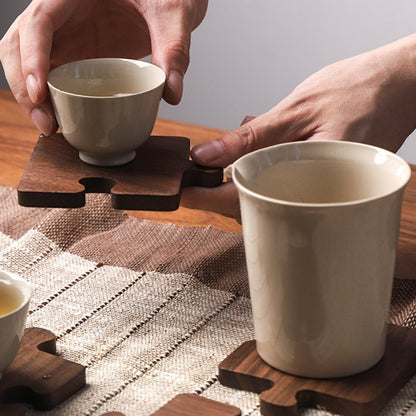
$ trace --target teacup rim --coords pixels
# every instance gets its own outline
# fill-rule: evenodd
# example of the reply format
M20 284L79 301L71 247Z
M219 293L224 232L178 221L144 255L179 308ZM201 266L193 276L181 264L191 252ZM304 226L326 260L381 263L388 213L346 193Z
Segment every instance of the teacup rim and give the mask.
M238 189L248 195L262 201L280 205L304 208L313 208L315 209L324 208L355 206L382 199L394 194L405 188L410 180L412 171L408 162L398 155L390 151L380 147L364 143L350 141L322 140L313 140L311 141L301 141L281 143L252 151L240 157L225 169L226 176L231 177ZM291 146L315 146L324 144L331 146L354 146L372 149L400 162L404 169L401 184L390 191L382 194L366 198L356 199L349 201L327 203L298 202L270 197L250 189L239 181L235 174L236 166L239 162L256 154L264 153L273 149Z
M32 294L32 288L28 282L17 275L4 269L0 269L0 281L5 281L9 280L10 281L19 283L18 290L23 294L23 299L19 307L13 310L6 314L0 316L0 320L10 316L17 313L27 306L30 301Z
M164 70L158 66L152 63L141 60L135 59L116 57L104 57L100 58L90 58L77 60L68 62L64 64L58 66L52 69L48 73L46 82L48 87L63 94L70 96L83 98L87 99L102 100L110 100L108 99L114 100L122 98L131 97L144 94L150 91L156 90L165 84L167 78L166 74ZM79 94L67 91L63 89L56 87L50 80L50 75L57 70L65 66L79 63L83 62L102 61L119 61L130 62L143 67L149 66L154 68L159 71L162 76L162 80L154 86L148 89L139 92L125 93L121 96L113 96L109 95L99 96L84 94Z

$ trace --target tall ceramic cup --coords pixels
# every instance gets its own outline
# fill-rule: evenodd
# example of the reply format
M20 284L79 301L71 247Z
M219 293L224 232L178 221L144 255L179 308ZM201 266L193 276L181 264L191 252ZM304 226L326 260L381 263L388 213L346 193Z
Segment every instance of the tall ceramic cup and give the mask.
M0 271L0 380L4 370L9 366L17 354L24 332L26 320L31 294L31 289L28 283L16 276L10 273L4 271Z
M49 73L47 81L55 114L63 135L68 142L79 151L80 159L89 164L100 166L115 166L124 164L134 159L137 148L147 140L150 135L154 125L163 91L166 77L162 69L147 62L118 58L99 58L76 61L57 67Z
M270 365L282 371L303 377L320 378L348 376L369 369L382 358L385 348L387 317L390 303L403 191L410 177L410 169L407 163L393 153L374 147L350 142L312 141L277 145L247 154L235 162L228 170L239 191L243 229L257 348L259 355Z

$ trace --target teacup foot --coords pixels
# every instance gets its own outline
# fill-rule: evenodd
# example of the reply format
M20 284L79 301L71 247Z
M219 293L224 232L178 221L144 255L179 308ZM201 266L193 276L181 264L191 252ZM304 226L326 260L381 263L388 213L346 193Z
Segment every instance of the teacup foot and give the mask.
M125 153L108 156L98 155L93 155L89 153L79 151L79 158L84 162L91 165L103 167L111 167L120 166L128 163L134 159L137 153L133 150Z

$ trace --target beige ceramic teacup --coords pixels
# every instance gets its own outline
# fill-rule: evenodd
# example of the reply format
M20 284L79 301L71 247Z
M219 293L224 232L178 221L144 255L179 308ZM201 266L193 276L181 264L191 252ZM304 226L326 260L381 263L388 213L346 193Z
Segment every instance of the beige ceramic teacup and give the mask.
M164 71L158 67L147 62L118 58L99 58L72 62L53 69L49 74L47 82L56 117L63 135L70 144L78 150L81 160L92 165L103 166L115 166L127 163L135 157L136 149L148 139L154 126L166 78Z
M386 323L390 302L403 191L410 177L410 169L407 163L394 154L378 148L357 143L328 141L309 141L272 146L243 156L228 169L239 192L257 349L260 356L273 367L295 375L316 378L339 377L359 373L373 366L382 358L385 349Z
M8 367L15 357L18 351L24 332L26 320L31 294L31 290L28 283L8 272L0 271L0 378L4 370Z

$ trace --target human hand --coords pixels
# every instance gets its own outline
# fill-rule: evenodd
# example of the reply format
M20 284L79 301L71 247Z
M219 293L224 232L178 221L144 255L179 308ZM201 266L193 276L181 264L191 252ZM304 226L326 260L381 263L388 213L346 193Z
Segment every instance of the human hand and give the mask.
M396 152L405 139L416 127L416 34L374 50L328 66L314 74L303 82L289 95L268 112L215 140L195 147L192 151L192 158L200 165L225 167L246 153L275 144L300 140L344 140L360 142L379 146ZM229 216L239 218L238 195L235 186L230 182L213 189L188 188L183 191L182 204L187 207L214 211Z
M49 101L46 80L49 70L64 63L80 59L114 56L139 59L152 53L152 63L161 67L168 74L164 92L164 99L171 104L177 104L182 97L183 78L189 63L189 54L191 31L197 27L205 16L208 0L33 0L24 12L16 19L0 42L0 58L11 90L19 103L30 116L37 127L46 135L53 133L57 127L52 107Z

